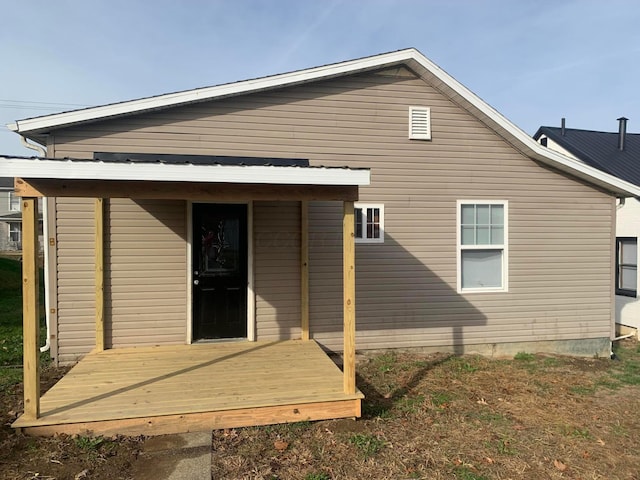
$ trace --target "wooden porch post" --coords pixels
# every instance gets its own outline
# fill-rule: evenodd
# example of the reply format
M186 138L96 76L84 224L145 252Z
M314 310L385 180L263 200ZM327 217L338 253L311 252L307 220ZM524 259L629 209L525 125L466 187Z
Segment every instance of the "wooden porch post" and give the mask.
M300 248L301 254L301 340L310 340L309 315L309 236L308 205L308 201L301 201L301 244Z
M40 414L40 372L38 343L39 339L39 305L38 292L39 288L38 253L38 208L37 197L23 197L22 202L22 258L23 318L23 353L24 397L24 416L29 419L37 419Z
M344 298L343 302L344 308L343 312L344 316L343 322L344 328L343 382L345 394L355 394L356 389L355 368L355 248L354 225L354 203L346 200L343 204L343 284Z
M103 351L105 343L104 326L104 237L103 233L104 217L104 203L102 198L96 198L94 207L95 213L94 217L95 237L95 312L96 328L95 351Z

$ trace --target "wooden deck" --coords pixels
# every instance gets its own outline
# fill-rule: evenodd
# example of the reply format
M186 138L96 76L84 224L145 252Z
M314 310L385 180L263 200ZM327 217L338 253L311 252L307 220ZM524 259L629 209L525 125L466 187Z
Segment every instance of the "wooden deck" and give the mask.
M333 418L359 417L362 394L358 391L351 395L344 393L342 372L314 341L293 340L277 342L228 342L164 347L115 349L87 355L61 380L42 397L40 418L33 420L20 417L12 426L32 435L52 435L57 433L107 435L150 435Z

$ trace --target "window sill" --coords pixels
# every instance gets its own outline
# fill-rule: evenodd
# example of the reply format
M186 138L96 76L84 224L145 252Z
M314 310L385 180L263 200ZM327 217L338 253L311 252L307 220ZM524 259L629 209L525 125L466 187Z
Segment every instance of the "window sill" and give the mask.
M464 294L487 293L508 293L508 288L499 287L501 288L472 288L458 289L458 294Z
M628 290L616 289L615 294L619 296L622 296L636 298L637 296L637 292L633 290Z

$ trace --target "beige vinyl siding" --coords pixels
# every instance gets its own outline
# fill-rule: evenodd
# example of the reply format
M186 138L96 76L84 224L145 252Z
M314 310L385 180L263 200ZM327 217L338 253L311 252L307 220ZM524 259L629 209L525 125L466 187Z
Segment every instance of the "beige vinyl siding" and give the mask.
M60 198L55 202L56 234L57 296L57 324L58 360L61 364L75 362L79 357L95 347L95 303L94 222L94 204L92 199L76 198Z
M108 203L108 223L105 230L106 239L105 286L106 347L117 347L170 344L185 344L187 336L187 318L186 201L174 201L111 199Z
M609 337L610 319L612 197L585 184L533 162L456 104L420 79L407 76L405 71L399 76L367 74L101 122L55 132L56 156L90 157L93 151L226 155L237 156L307 158L313 165L370 167L372 184L361 189L360 202L385 203L385 244L357 245L357 347L362 348L444 345ZM456 201L460 199L509 200L509 293L456 294ZM311 204L311 334L328 348L339 349L342 344L340 205ZM427 106L432 110L432 141L408 140L408 106ZM280 267L257 257L256 264L265 266L260 274L269 279L280 278L277 288L298 291L293 274L278 277ZM257 310L258 331L273 332L274 310L265 309L267 302ZM256 283L256 295L261 298L259 288L276 288L264 281Z
M254 272L256 299L256 313L257 323L256 335L258 340L300 338L300 202L254 202L253 210L254 222Z

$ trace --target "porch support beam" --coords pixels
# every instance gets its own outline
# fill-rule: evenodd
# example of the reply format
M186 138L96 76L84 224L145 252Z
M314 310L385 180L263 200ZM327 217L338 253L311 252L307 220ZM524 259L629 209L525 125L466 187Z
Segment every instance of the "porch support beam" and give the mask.
M331 201L358 200L358 186L326 185L243 184L153 181L87 180L41 179L29 179L21 178L16 180L16 194L24 196L111 198L160 199L187 199L195 201L245 201L250 200L273 201Z
M310 340L309 309L309 228L308 205L308 201L301 201L301 243L300 247L301 265L301 340Z
M22 249L22 278L23 300L23 364L24 386L24 417L31 419L37 419L40 415L40 372L38 343L39 339L39 305L38 292L39 288L38 253L38 207L37 198L31 197L25 197L21 199L22 209L22 229L23 234Z
M344 394L355 394L356 390L355 361L355 248L354 221L354 203L350 201L343 202L343 303L344 351L343 358Z
M95 198L94 207L95 212L94 217L95 243L95 314L96 328L95 351L103 351L105 347L104 320L104 200L101 198Z

